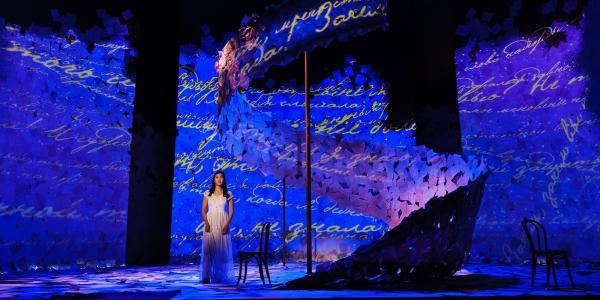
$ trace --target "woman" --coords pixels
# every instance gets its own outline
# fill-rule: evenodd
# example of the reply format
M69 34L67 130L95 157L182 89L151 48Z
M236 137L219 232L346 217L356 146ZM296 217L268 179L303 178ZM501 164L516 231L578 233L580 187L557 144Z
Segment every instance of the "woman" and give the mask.
M202 205L202 216L205 226L205 231L202 238L202 283L230 283L234 281L233 271L233 262L231 240L229 233L229 226L233 216L233 207L234 203L232 193L228 191L225 179L225 174L221 171L217 171L213 176L213 180L210 190L204 193ZM228 212L225 211L225 207L228 203Z

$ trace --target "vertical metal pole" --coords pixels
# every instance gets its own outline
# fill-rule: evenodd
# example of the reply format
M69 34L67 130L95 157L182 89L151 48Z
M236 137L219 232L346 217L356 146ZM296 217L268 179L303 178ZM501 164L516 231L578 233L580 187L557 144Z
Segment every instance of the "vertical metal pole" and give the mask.
M286 264L285 259L286 252L285 254L286 248L287 227L286 222L286 181L284 177L283 179L283 233L282 260L282 264L285 268Z
M310 115L309 94L308 61L308 52L304 51L305 99L305 123L306 143L305 147L306 155L306 217L306 239L307 247L306 251L307 259L307 274L312 274L312 232L311 209L311 180L310 137Z

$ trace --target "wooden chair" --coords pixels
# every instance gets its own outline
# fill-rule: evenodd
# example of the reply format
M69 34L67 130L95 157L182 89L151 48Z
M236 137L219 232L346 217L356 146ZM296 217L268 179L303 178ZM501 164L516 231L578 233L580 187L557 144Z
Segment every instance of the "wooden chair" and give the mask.
M244 266L244 276L243 283L246 283L248 264L253 256L257 261L258 266L261 280L264 286L265 282L263 272L263 266L265 270L270 285L271 283L270 275L268 267L268 250L270 230L271 224L267 222L263 224L263 225L260 231L260 234L258 251L238 251L240 261L239 264L239 272L237 281L237 285L239 285L242 273L242 263Z
M534 286L535 274L537 265L543 265L542 263L538 263L538 257L545 257L545 261L547 269L546 280L546 285L549 286L550 270L552 271L555 287L558 288L558 284L556 276L555 265L555 259L560 258L564 258L567 271L572 288L575 288L568 260L568 252L565 250L549 250L548 247L546 230L541 223L530 219L523 219L522 225L530 245L532 258L531 257L532 265L532 280L531 285ZM530 231L530 227L535 234L535 240L534 240Z

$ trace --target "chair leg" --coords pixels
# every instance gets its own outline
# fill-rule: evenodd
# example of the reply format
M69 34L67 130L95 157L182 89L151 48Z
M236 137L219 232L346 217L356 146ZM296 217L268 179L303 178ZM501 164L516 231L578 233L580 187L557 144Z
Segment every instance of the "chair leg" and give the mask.
M245 261L245 267L244 276L243 283L245 283L246 282L247 274L248 265L249 261L249 256Z
M572 288L574 289L575 287L574 283L570 269L570 265L569 264L567 255L565 255L565 263L567 271Z
M546 255L546 273L547 271L546 278L546 287L549 287L550 273L551 272L550 269L551 268L550 263L550 256L548 255Z
M267 257L263 257L264 267L265 267L266 275L268 279L269 284L273 284L271 282L270 275L268 267L268 261Z
M260 255L257 255L256 257L259 269L259 272L261 280L264 286L265 282L263 273L262 264L262 260Z
M241 254L239 256L239 272L236 285L240 285L239 284L241 278L242 272L242 265L244 261L243 257L245 256Z
M554 256L551 255L551 259L552 267L551 265L553 276L555 287L555 289L558 289L558 285L556 273L555 268L554 260Z
M537 258L534 257L532 260L532 273L531 286L533 289L534 285L535 277L537 262Z

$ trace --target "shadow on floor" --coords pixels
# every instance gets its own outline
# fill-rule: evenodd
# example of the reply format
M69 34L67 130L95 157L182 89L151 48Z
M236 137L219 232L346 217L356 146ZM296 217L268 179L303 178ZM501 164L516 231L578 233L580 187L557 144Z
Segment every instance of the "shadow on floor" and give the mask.
M48 299L104 299L115 300L138 299L170 299L180 294L182 290L175 290L173 291L155 292L145 291L125 292L103 293L91 293L87 294L71 293L67 293L63 295L54 295Z
M396 290L401 289L405 290L406 289L418 291L475 291L494 290L504 288L516 287L522 284L524 280L517 278L510 278L480 274L470 274L468 275L454 276L446 280L436 281L431 281L424 283L402 282L395 286Z
M355 282L348 284L341 282L334 287L324 287L325 290L364 290L387 291L414 291L425 292L460 291L462 292L494 290L505 288L517 287L523 284L523 280L516 278L510 278L480 274L470 274L468 275L454 276L445 280L422 282L422 283L407 281L388 283L379 283L371 281ZM281 289L288 289L284 285Z

